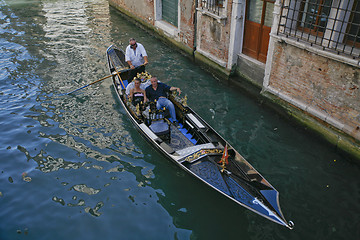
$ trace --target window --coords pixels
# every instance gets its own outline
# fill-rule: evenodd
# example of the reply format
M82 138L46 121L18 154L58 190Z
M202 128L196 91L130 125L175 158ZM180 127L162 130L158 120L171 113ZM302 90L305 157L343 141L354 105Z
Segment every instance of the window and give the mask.
M318 34L322 35L325 31L325 30L330 12L332 0L308 0L306 1L302 1L299 19L299 27L306 31L307 31L313 34Z
M326 51L332 51L333 53L347 55L354 59L360 59L360 4L358 0L282 0L279 26L277 31L278 35L296 39L298 41L309 43L312 46L317 46Z
M220 15L225 6L225 0L202 0L201 3L201 8L206 10L217 15Z
M178 0L162 0L162 19L175 26L176 28L178 25Z
M348 35L346 37L346 43L350 45L356 46L356 47L360 48L360 3L358 2L356 6L355 5L351 14L349 27L348 31Z
M180 15L179 1L177 0L154 0L154 11L155 23L155 27L160 29L166 33L166 35L170 36L175 39L177 39L179 35Z

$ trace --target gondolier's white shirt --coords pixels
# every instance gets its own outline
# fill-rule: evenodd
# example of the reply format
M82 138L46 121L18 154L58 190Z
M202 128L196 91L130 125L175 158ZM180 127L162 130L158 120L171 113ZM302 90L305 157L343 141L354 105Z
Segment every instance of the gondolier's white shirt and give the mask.
M130 49L130 45L127 46L126 51L125 57L125 61L131 61L134 67L137 67L143 64L144 62L144 56L148 56L144 47L141 43L137 43L137 47L135 51L131 48Z

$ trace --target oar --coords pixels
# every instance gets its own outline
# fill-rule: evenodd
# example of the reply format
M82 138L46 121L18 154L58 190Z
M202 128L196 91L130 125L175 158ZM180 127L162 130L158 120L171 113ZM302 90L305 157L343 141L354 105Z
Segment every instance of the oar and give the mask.
M126 88L123 82L121 77L120 77L119 73L116 68L114 63L110 56L109 57L109 58L111 62L111 65L112 63L114 69L116 73L114 74L117 74L122 85L124 89ZM128 69L126 70L130 71L141 68L141 67L146 65L147 64L143 64L141 65L140 65L136 67L133 69Z
M96 83L106 79L113 76L117 74L120 74L117 72L112 74L97 80L93 82L79 88L67 93L59 94L59 96L68 95L75 92L85 88ZM119 72L121 73L126 71L131 69L126 69L121 71Z

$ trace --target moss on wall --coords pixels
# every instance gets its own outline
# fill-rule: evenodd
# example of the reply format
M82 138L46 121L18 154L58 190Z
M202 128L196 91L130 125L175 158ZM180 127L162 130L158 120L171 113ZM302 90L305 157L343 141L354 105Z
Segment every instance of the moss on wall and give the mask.
M336 148L354 158L360 161L360 142L348 135L340 131L333 127L329 124L306 113L300 109L294 106L272 94L268 92L263 92L262 96L268 101L264 103L269 106L286 117L289 118L309 130L314 134L320 137L325 140Z
M196 51L195 51L194 55L195 59L195 61L199 63L204 66L208 71L212 73L219 78L223 80L228 80L230 73L230 71L216 63L210 59L200 53Z

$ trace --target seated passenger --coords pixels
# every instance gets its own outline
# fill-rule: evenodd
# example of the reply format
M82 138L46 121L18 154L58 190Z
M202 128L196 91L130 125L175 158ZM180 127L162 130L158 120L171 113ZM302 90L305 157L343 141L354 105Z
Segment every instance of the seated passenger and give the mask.
M145 90L144 90L140 88L141 80L138 78L137 77L134 81L134 88L131 89L130 92L129 96L130 100L133 104L135 106L142 103L145 103L147 100L146 94Z
M156 100L157 101L156 105L157 109L161 109L164 107L168 109L175 126L179 126L177 121L176 116L175 108L172 102L168 99L167 98L167 92L175 90L177 90L180 95L182 93L181 92L180 88L175 87L171 87L163 83L159 82L158 82L157 78L153 76L151 79L151 85L149 86L145 89L147 98L152 102Z
M140 83L140 88L144 90L147 89L145 88L151 85L150 80L151 79L149 79L145 81ZM129 95L130 95L131 88L132 90L134 87L134 81L132 81L127 85L126 90L126 94Z

